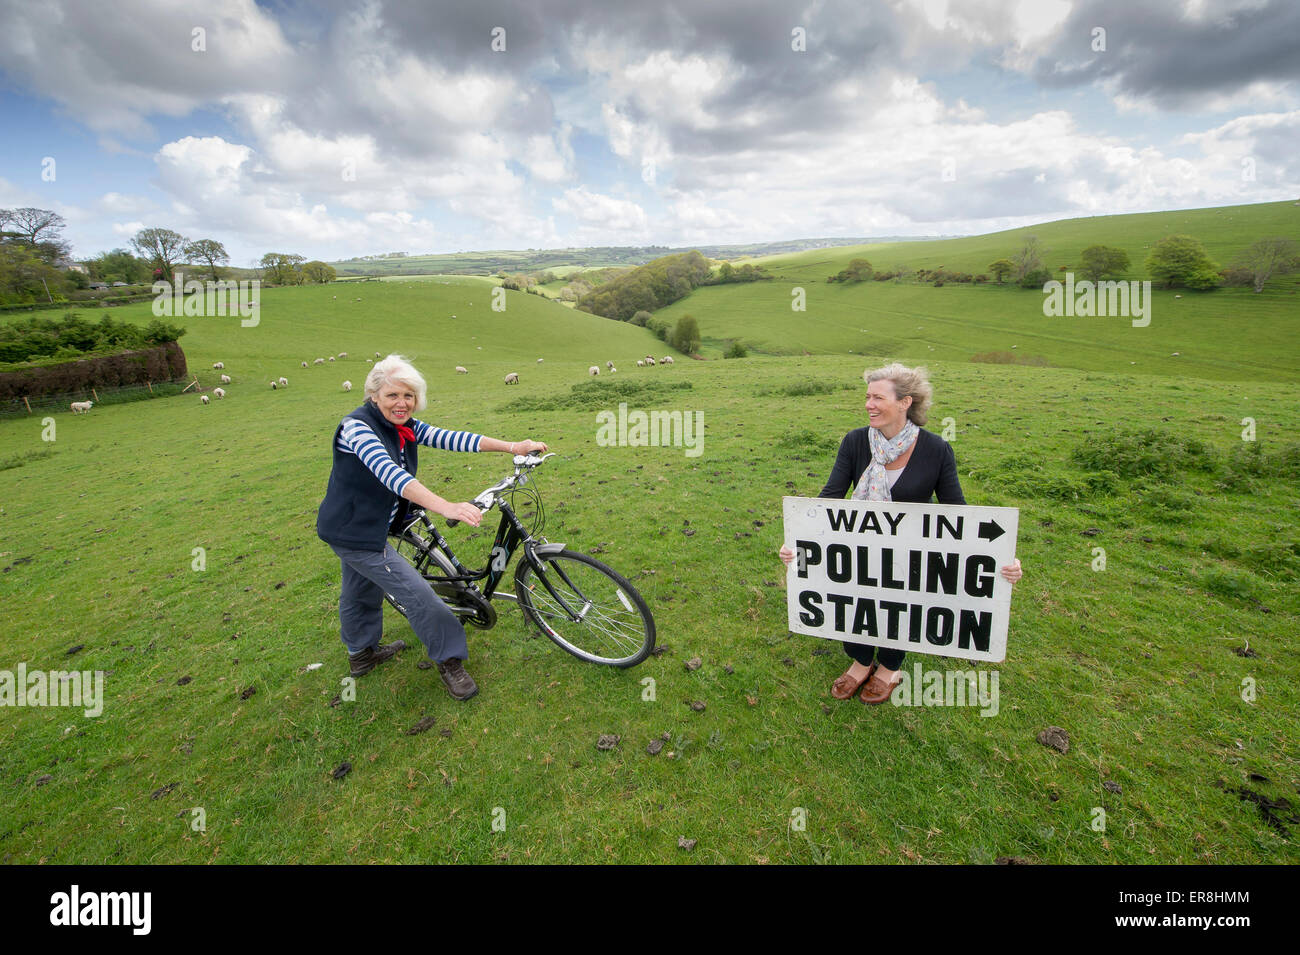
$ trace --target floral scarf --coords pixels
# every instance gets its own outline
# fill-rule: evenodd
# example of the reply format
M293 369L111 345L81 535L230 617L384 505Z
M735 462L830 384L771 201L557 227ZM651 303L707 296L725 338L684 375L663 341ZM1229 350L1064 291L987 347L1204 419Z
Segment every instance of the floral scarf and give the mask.
M909 419L893 440L886 439L879 430L870 427L868 435L872 459L851 496L853 500L892 501L890 488L884 465L889 464L908 451L918 436L919 428Z

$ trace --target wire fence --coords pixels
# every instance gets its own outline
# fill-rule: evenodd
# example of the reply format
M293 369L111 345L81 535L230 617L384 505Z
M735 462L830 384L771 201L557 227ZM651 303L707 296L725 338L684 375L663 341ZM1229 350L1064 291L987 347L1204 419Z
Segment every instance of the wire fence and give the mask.
M106 388L93 388L74 391L0 400L0 419L21 417L57 411L70 412L70 406L72 402L92 401L96 407L177 395L188 390L196 390L195 379L188 377L180 380L167 382L150 382Z

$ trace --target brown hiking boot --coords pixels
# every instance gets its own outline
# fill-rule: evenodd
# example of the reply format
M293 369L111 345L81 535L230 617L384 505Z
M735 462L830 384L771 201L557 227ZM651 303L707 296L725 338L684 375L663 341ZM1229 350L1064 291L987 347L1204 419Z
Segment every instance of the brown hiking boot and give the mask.
M356 678L368 673L378 665L390 659L407 646L403 640L397 640L389 644L379 644L374 647L363 650L356 654L349 654L350 672L352 677Z
M453 658L444 662L438 662L436 666L449 692L455 699L463 701L472 697L477 694L478 688L471 676L465 671L462 659Z

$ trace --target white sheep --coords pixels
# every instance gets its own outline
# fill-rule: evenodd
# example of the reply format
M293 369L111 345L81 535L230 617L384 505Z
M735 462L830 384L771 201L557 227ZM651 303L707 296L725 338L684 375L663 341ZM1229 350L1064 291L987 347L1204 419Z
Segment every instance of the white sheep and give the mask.
M537 363L543 363L544 359L540 358L538 360L537 358Z
M512 372L505 376L504 383L508 385L513 384L519 384L519 377L517 373Z
M589 374L592 376L599 376L599 367L594 365L589 367Z
M278 378L278 383L280 387L287 387L288 383L287 378L283 377Z
M220 384L229 384L232 380L230 376L223 373L220 377Z
M674 359L670 356L664 356L660 361L661 364L667 364L669 365L674 363Z
M313 365L322 365L326 362L324 358L318 358L313 361Z
M209 395L201 395L200 400L202 404L207 405L210 401Z
M637 360L636 362L636 366L639 367L645 367L646 363L644 360Z
M272 380L269 382L271 389L276 390L278 386L276 380Z
M455 372L459 374L468 374L467 368L459 365L455 367Z
M333 362L336 360L334 356L330 356L328 359L329 362Z
M655 359L651 356L647 356L645 361L648 366L653 366L656 364Z
M614 363L611 361L607 361L606 366L607 368L612 370L614 367Z
M219 361L213 364L213 369L224 369L224 363Z
M219 399L223 399L226 395L225 390L219 387L214 389L213 394Z
M380 352L376 351L375 354L375 358L378 359L381 357Z
M88 413L94 403L90 401L83 401L81 402L74 402L70 404L71 411L75 414Z
M341 352L338 354L338 358L343 359L347 358L348 356L346 352Z
M309 367L307 362L302 360L301 365L302 368L307 368Z
M352 384L349 380L345 380L342 385L342 390L345 392L349 392L352 388Z

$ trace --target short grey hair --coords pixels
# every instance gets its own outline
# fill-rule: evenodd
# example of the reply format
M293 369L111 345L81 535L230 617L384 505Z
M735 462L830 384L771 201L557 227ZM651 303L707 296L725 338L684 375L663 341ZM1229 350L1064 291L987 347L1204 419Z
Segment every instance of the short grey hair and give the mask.
M893 384L896 399L900 400L906 397L912 397L912 402L907 411L907 417L917 425L922 427L926 423L928 410L932 402L933 390L928 380L928 371L923 367L909 368L900 363L896 362L887 366L864 372L864 379L868 384L878 381L889 381Z
M382 389L391 383L397 383L409 385L416 394L416 404L415 411L421 411L426 408L427 385L422 375L403 356L391 354L375 364L366 377L364 389L367 400L373 401Z

